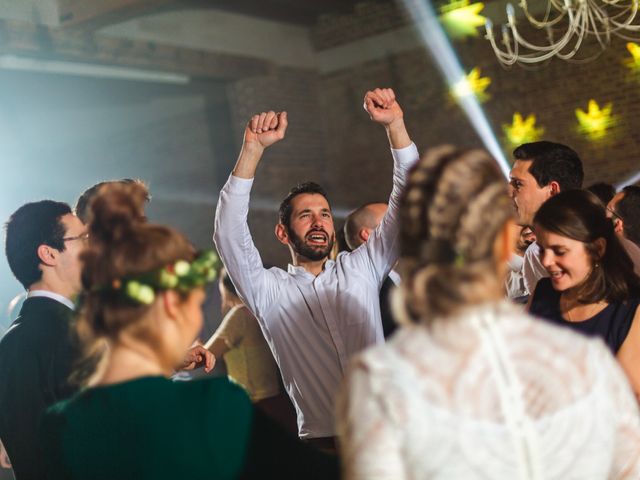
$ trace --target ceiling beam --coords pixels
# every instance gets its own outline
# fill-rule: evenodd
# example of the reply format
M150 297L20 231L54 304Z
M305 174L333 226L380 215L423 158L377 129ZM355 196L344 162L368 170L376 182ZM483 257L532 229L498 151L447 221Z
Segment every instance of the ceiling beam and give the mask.
M254 58L165 45L154 42L129 40L85 32L41 26L23 22L8 20L0 20L0 54L8 54L52 60L131 67L176 73L202 78L218 79L222 80L244 78L269 73L271 66L270 62Z
M167 5L175 2L175 0L101 0L97 1L77 0L56 0L58 5L59 25L66 28L72 27L80 29L94 31L109 25L120 23L129 19L151 13Z
M319 15L326 13L347 13L352 12L355 4L359 0L323 0L319 1L301 0L176 0L163 6L160 10L199 9L212 9L230 12L264 19L306 26L310 26L315 24Z

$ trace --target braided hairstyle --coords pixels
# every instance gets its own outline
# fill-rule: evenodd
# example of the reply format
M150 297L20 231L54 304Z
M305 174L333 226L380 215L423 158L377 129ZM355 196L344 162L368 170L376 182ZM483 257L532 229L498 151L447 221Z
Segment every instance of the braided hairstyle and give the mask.
M403 301L398 313L400 318L417 323L435 317L448 315L463 307L488 301L502 285L503 279L499 278L494 251L495 241L505 224L515 213L507 192L507 184L494 159L482 150L460 150L448 145L428 150L410 173L408 183L402 198L400 211L401 227L401 270L403 278L402 291Z

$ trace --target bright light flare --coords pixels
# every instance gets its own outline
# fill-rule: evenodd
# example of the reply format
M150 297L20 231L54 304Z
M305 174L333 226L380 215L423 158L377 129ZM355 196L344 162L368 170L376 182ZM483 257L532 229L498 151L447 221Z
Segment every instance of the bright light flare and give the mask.
M625 187L629 185L632 185L640 182L640 171L639 171L634 174L621 182L615 185L616 189L616 190L620 191L621 190Z
M481 103L489 99L489 95L485 92L491 83L491 79L488 77L481 77L481 69L475 66L467 76L451 86L451 93L457 101L466 96L476 96Z
M404 6L411 17L434 61L451 87L461 81L466 79L465 73L461 66L451 45L444 32L436 14L428 0L403 0ZM505 175L509 175L510 167L493 132L486 116L474 94L461 97L458 101L460 105L489 152L494 156Z

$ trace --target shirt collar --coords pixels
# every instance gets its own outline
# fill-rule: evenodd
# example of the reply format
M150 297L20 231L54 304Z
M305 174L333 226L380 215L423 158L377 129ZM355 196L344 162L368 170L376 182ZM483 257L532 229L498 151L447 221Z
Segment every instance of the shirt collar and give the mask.
M399 286L401 282L401 278L399 274L399 273L392 269L389 273L388 276L396 286Z
M288 273L295 276L305 274L311 275L304 267L297 265L288 264L288 270L287 268ZM324 263L323 271L327 270L327 268L331 268L335 263L334 260L329 259Z
M27 298L40 297L44 297L52 299L59 302L66 306L71 310L75 310L75 306L73 302L69 299L59 294L50 291L42 290L34 290L27 293Z
M523 257L514 253L513 253L507 263L511 271L516 272L520 272L522 269L524 261Z

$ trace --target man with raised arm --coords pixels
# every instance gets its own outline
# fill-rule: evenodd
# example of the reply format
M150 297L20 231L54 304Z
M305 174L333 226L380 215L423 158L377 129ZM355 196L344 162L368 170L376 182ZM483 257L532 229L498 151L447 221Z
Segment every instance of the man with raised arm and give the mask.
M365 246L353 252L340 254L335 261L328 259L335 237L332 212L324 190L317 184L307 183L296 186L281 204L275 234L279 241L289 247L293 259L287 271L277 268L265 269L250 234L247 223L249 198L255 172L265 149L284 138L287 125L286 113L269 112L253 116L245 128L243 146L232 174L221 192L216 213L214 240L228 272L242 299L258 320L282 373L284 384L296 408L299 436L322 448L331 449L334 435L334 399L350 357L367 346L383 342L378 295L382 284L397 259L399 197L404 186L408 170L418 158L418 153L405 128L402 111L391 89L376 89L365 94L364 107L372 120L385 127L394 160L393 187L386 215Z

